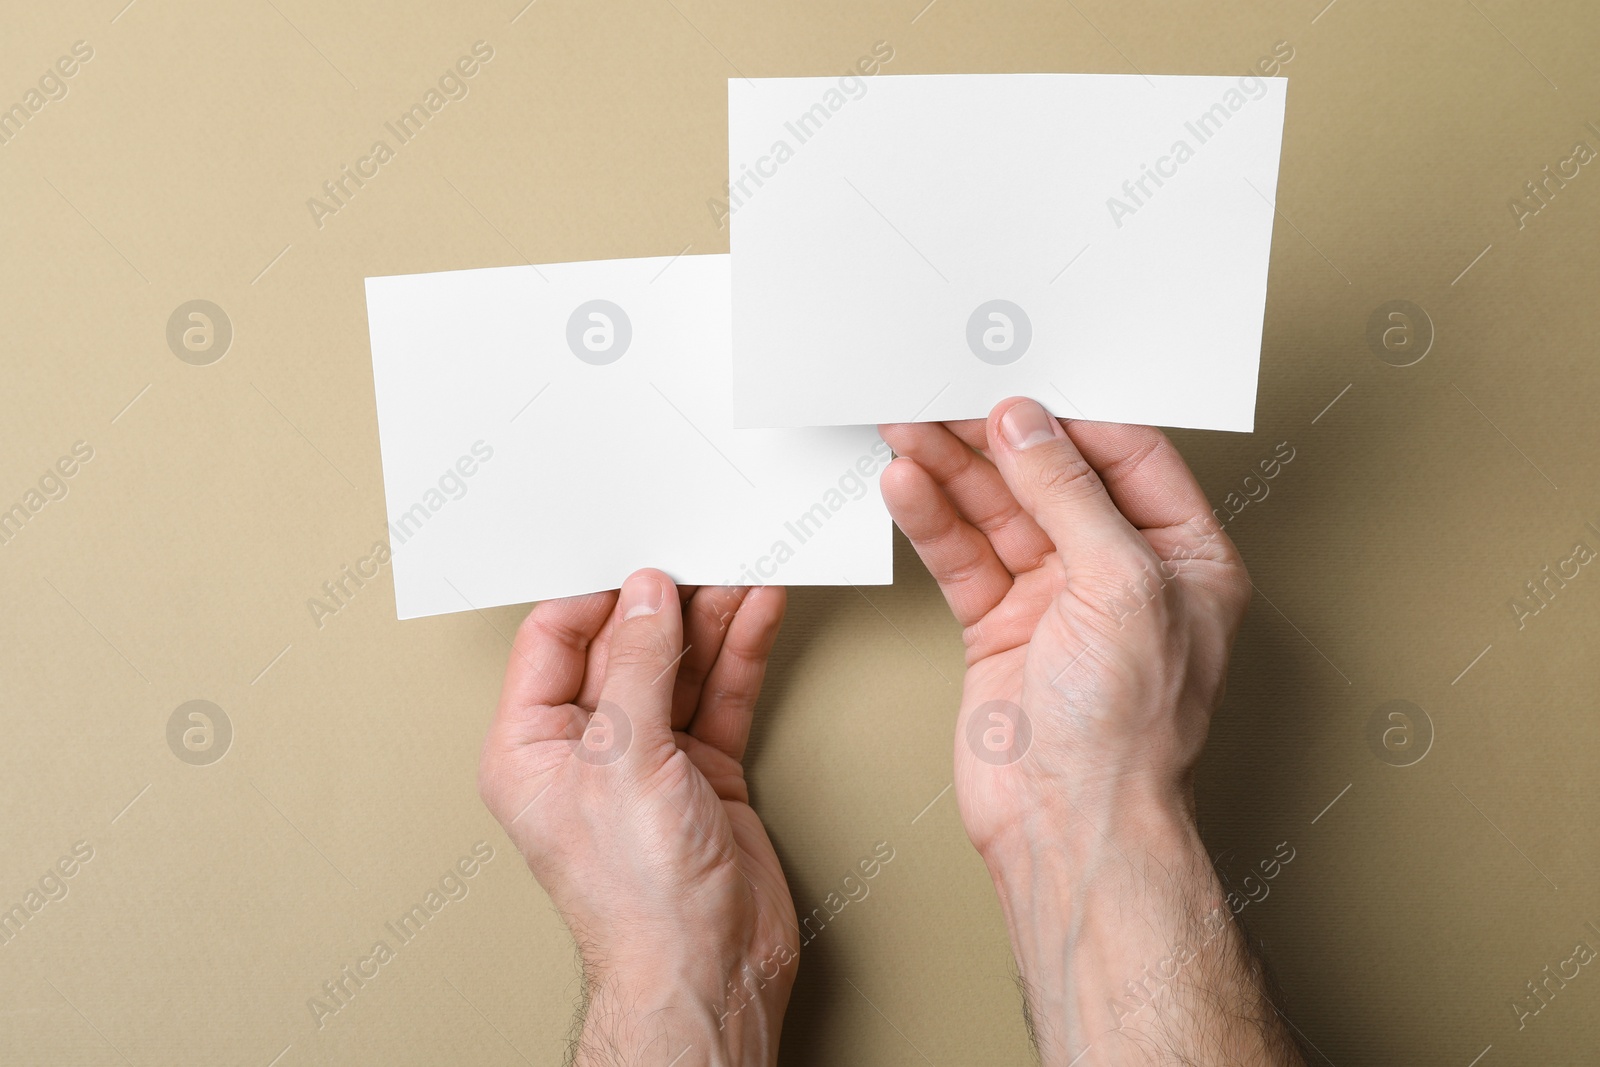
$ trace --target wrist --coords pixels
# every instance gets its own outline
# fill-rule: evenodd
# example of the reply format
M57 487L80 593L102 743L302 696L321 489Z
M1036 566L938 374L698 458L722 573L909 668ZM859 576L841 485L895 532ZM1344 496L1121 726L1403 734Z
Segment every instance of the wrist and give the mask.
M1013 932L1089 908L1101 899L1126 902L1129 893L1169 900L1176 896L1222 897L1205 849L1187 805L1170 801L1115 804L1096 809L1082 804L1070 805L1066 817L1046 805L1024 817L1012 832L998 836L983 856Z
M1002 896L1014 886L1019 892L1031 883L1059 891L1113 859L1137 851L1159 856L1205 854L1195 822L1192 794L1187 786L1133 779L1096 784L1093 789L1064 787L1034 792L1018 818L986 841L980 851Z
M585 965L587 1001L575 1064L579 1067L600 1067L614 1062L674 1063L674 1067L706 1066L768 1067L775 1063L781 1025L798 956L784 945L765 960L727 963L684 955L662 955Z
M986 856L1009 931L1032 1027L1045 1064L1067 1063L1096 1042L1101 1048L1083 1064L1098 1063L1108 1032L1155 1017L1141 1009L1154 1005L1178 972L1197 953L1234 952L1237 934L1185 799L1178 797L1137 801L1127 796L1121 803L1069 805L1067 818L1044 808L1037 823L999 840Z

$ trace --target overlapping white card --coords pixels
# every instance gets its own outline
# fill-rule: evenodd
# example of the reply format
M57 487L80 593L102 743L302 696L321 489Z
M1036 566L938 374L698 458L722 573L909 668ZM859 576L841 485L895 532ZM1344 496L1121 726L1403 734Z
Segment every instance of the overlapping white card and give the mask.
M397 611L407 618L614 589L635 569L654 565L684 584L884 584L892 581L892 529L876 483L891 454L872 428L735 429L731 397L729 260L724 254L493 268L366 279L366 291Z
M1283 79L1177 76L1021 74L739 79L729 81L730 222L733 263L734 394L740 426L795 426L980 418L1007 395L1030 395L1063 417L1243 431L1252 428L1286 89Z

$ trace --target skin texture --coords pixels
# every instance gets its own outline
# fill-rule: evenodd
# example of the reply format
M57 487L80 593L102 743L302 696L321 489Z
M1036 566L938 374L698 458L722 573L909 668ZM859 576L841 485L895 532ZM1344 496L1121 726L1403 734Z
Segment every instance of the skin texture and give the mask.
M480 792L571 929L582 959L585 1001L571 1055L575 1064L717 1064L772 1064L799 954L794 906L772 845L750 805L741 762L759 689L786 600L783 589L676 588L659 570L631 575L622 590L538 604L519 630L480 765Z
M967 666L954 744L955 790L965 829L990 869L1016 954L1027 1022L1043 1063L1055 1067L1102 1064L1301 1064L1195 828L1192 777L1225 682L1226 663L1252 588L1242 564L1176 449L1155 429L1054 420L1032 400L1000 403L986 422L881 426L898 457L881 476L884 498L963 626ZM568 924L582 956L586 1004L572 1048L575 1064L772 1064L799 954L795 912L775 853L749 802L741 762L757 695L785 602L782 589L675 589L661 572L639 571L619 591L539 604L520 628L479 772L481 793Z
M1194 825L1192 775L1222 693L1228 656L1252 590L1242 562L1178 452L1160 432L1146 427L1057 421L1031 400L1016 398L998 404L987 421L880 426L898 456L881 478L888 508L936 579L964 633L967 667L954 751L955 790L964 826L993 875L1016 952L1030 1025L1044 1063L1300 1063L1229 909Z

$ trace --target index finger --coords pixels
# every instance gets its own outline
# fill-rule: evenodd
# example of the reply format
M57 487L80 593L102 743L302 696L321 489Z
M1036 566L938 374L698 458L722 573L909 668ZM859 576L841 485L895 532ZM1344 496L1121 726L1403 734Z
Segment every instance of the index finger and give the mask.
M589 646L610 616L618 594L615 590L538 603L518 629L508 661L501 704L502 711L565 704L574 701L584 680Z
M738 607L716 659L702 689L699 705L688 728L692 735L738 761L742 761L767 664L779 630L786 605L786 588L779 586L752 587Z
M1210 504L1178 450L1160 430L1148 426L1063 419L1061 423L1081 453L1100 476L1117 507L1133 526L1143 531L1193 525L1205 526L1211 521ZM990 454L984 421L966 420L946 424L965 444L985 454Z
M1119 510L1137 529L1148 530L1194 525L1198 534L1215 525L1210 504L1186 462L1166 434L1150 426L1067 420L1063 426L1082 454L1099 473Z

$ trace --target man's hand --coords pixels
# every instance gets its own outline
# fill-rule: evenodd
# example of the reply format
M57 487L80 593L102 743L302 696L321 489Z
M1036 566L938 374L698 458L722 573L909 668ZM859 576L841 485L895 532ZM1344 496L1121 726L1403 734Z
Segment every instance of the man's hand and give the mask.
M881 477L887 506L934 576L964 631L967 666L955 748L955 787L962 820L996 882L1021 970L1029 1019L1045 1064L1163 1062L1298 1063L1235 925L1194 824L1191 778L1222 692L1229 653L1252 589L1240 559L1174 446L1154 428L1083 422L1061 424L1030 399L999 403L986 422L881 426L882 435L899 455Z
M786 601L781 587L677 589L663 573L647 570L632 575L620 591L540 603L519 630L480 768L480 792L569 926L582 956L587 1007L573 1053L576 1064L772 1064L798 958L796 914L781 868L764 828L750 806L741 763L755 703Z

